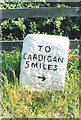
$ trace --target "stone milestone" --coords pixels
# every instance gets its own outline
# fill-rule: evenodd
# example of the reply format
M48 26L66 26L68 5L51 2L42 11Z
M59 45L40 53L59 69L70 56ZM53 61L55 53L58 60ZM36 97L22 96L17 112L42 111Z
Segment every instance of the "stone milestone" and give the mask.
M30 87L34 89L35 90L62 90L64 87L65 79L65 75L67 68L67 62L69 46L69 39L66 37L52 35L34 34L28 34L25 38L23 42L22 56L21 61L20 77L19 81L20 85L21 85L27 88L28 87Z

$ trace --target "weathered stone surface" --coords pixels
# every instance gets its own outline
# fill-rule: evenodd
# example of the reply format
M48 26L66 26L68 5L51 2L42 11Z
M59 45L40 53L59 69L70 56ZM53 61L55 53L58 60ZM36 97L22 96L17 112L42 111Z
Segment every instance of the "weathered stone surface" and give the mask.
M63 89L65 80L65 75L67 67L67 62L69 46L69 39L65 37L59 36L50 35L34 34L28 34L25 38L23 44L22 56L21 63L20 78L19 83L25 87L32 87L33 89L40 90L44 90L42 89L48 90L55 89L53 90Z

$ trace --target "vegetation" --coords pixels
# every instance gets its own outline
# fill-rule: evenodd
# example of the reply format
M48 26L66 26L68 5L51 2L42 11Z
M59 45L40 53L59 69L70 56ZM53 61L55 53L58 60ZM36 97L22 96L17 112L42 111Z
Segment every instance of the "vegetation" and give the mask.
M81 26L80 28L81 24L81 18L79 17L52 17L50 18L46 17L44 18L29 18L31 19L25 18L21 18L3 19L2 26L2 32L3 34L2 39L5 40L9 41L10 40L23 40L26 35L32 33L50 34L58 35L67 36L71 39L73 38L74 39L80 39L81 37L80 30L81 32ZM31 8L48 7L71 7L71 4L67 3L68 4L59 3L45 2L41 3L43 2L14 2L10 3L12 2L6 2L8 3L3 3L1 4L3 9L20 8Z
M2 86L2 103L1 101L2 109L2 117L5 118L27 118L25 117L32 118L79 118L79 82L80 84L79 77L79 50L77 49L73 50L70 50L69 52L68 65L66 75L64 91L46 91L40 92L34 91L31 89L26 89L18 85L18 81L20 65L21 52L19 50L15 50L10 52L5 51L1 54L2 58L2 80L1 78L2 83L1 88Z

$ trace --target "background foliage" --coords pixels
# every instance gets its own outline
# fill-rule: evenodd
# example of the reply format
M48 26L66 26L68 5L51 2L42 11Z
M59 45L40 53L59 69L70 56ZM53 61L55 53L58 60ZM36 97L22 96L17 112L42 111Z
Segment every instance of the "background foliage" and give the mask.
M35 34L33 33L49 34L59 35L68 36L71 40L72 38L75 39L80 39L81 37L81 33L80 35L81 31L81 18L79 17L75 18L73 17L54 17L50 18L46 17L44 18L32 18L28 19L26 18L22 18L4 19L2 23L2 35L3 33L2 39L5 40L23 40L26 35L30 33L31 35L31 33ZM77 5L76 3L72 5L73 4L67 3L62 3L42 2L44 3L40 2L19 2L21 3L17 2L9 2L7 3L3 3L1 4L3 9L18 8L31 8L48 7L67 7L76 6L74 5L80 6L81 4L79 4Z

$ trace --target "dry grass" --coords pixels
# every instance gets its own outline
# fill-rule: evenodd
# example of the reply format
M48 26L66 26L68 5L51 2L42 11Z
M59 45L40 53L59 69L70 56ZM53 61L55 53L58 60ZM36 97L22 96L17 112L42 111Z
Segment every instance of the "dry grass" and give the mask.
M17 73L19 70L18 66L15 64L20 64L21 53L17 49L17 51L10 52L6 52L2 53L2 73L3 71L1 82L2 80L2 93L1 97L2 99L1 103L2 107L2 118L79 118L79 72L78 68L79 64L79 52L78 50L70 51L69 54L70 54L68 60L68 69L66 73L66 77L65 82L64 92L62 91L44 91L40 92L34 91L31 89L26 89L18 85L18 80Z

